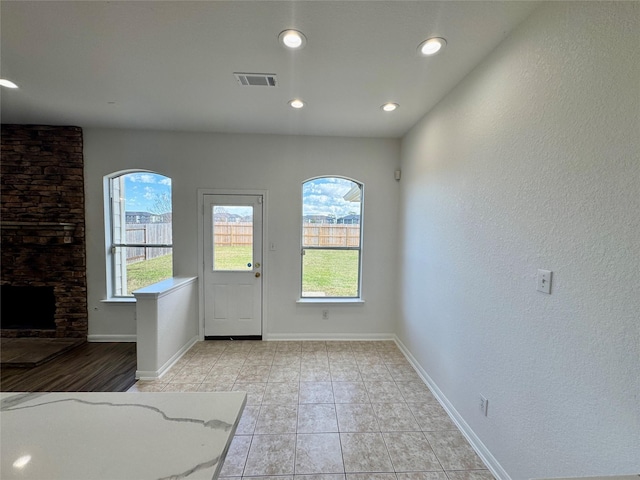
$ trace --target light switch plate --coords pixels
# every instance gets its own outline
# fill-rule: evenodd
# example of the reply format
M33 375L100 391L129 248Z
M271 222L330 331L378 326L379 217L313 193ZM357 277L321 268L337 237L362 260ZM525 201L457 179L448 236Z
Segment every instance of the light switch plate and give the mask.
M544 293L549 294L551 293L551 286L552 272L548 270L539 269L537 275L537 290Z

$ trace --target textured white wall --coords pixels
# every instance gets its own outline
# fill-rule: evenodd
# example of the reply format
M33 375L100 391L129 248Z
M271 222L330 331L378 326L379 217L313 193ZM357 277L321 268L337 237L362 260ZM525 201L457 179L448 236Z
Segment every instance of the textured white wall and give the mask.
M392 334L396 303L395 286L399 186L393 177L399 162L399 140L261 135L242 135L85 129L84 135L88 257L89 333L94 336L135 334L134 305L119 305L99 303L106 296L105 276L103 193L103 176L116 171L134 168L153 170L172 178L174 214L174 275L198 275L198 218L197 189L245 189L268 190L268 243L275 242L277 251L266 251L264 274L268 292L265 336L347 336L364 337L371 334ZM304 180L319 175L339 175L357 179L365 184L363 268L363 295L366 304L357 306L298 305L300 274L301 185ZM329 320L322 320L322 309L329 309Z
M402 221L399 337L490 452L513 480L542 477L640 473L640 2L552 3L540 7L406 136L402 144ZM536 269L541 268L554 271L552 296L536 292ZM478 407L480 392L489 398L489 417L482 417Z

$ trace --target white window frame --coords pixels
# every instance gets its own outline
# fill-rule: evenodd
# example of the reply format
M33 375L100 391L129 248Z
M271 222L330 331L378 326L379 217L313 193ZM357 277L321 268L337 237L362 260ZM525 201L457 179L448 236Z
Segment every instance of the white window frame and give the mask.
M114 212L114 197L119 194L118 189L114 187L115 180L129 174L142 173L148 173L160 175L166 178L171 178L159 172L141 169L128 169L115 172L105 176L103 184L104 194L105 244L106 274L106 302L135 302L133 295L118 295L117 293L121 286L127 282L126 257L126 248L122 249L119 260L116 254L117 248L124 247L169 248L173 250L173 244L131 244L113 241L116 237L116 228L123 228L126 223L125 202L117 202L120 207L118 213ZM116 215L121 219L118 223L113 220Z
M301 214L300 218L301 222L300 227L300 269L299 298L297 302L302 304L307 303L342 304L349 303L364 303L362 295L362 266L363 262L364 220L364 183L356 179L340 175L321 175L304 180L301 185ZM303 220L304 212L304 199L302 196L305 184L312 181L320 179L328 179L330 178L337 178L349 181L357 184L360 188L360 212L359 247L314 247L304 246L304 224ZM305 251L313 249L320 250L354 250L359 252L358 259L358 291L357 296L351 297L319 297L303 296L303 264Z

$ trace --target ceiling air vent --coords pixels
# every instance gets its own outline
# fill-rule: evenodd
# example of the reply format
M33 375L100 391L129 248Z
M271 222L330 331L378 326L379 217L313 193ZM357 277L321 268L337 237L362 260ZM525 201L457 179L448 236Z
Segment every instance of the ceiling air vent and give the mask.
M239 84L243 86L256 86L277 87L276 74L249 73L245 73L235 72L234 75Z

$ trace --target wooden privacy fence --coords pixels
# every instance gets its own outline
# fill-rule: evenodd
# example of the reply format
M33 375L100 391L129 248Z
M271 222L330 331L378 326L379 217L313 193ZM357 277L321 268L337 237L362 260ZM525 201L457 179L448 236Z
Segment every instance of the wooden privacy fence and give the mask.
M360 238L360 224L303 224L303 247L358 247ZM126 243L172 244L171 223L152 223L148 224L126 224ZM215 222L214 226L215 244L219 246L232 246L253 245L253 224L249 222L232 223L220 222ZM172 248L127 247L127 263L130 264L155 258L172 253Z
M303 246L312 247L358 247L360 238L360 225L356 224L304 224L303 229ZM215 222L214 227L215 245L222 246L231 246L252 245L253 239L253 227L252 223L237 223Z
M303 224L303 246L310 247L358 247L360 239L360 224Z
M235 223L221 222L214 222L214 241L216 246L232 246L253 245L253 222L239 222Z
M150 223L148 224L126 224L126 243L130 243L163 244L172 244L172 223ZM172 248L159 248L155 247L151 248L143 247L127 247L127 265L141 261L148 260L172 253Z

